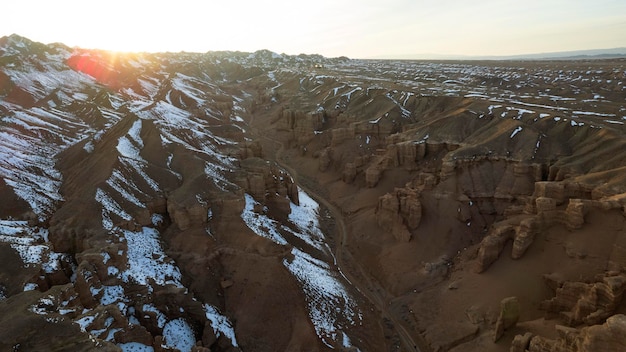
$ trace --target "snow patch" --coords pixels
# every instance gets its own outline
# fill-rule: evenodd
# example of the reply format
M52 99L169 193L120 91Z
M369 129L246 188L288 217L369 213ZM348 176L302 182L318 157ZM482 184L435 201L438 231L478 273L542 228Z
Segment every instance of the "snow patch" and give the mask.
M250 195L245 193L245 207L241 215L242 218L249 228L258 235L269 239L278 244L283 245L287 244L287 242L277 230L280 226L280 224L274 220L263 214L259 214L254 211L255 206L259 208L260 204Z
M112 213L123 219L128 221L132 220L132 216L125 211L120 205L105 192L101 189L99 187L96 191L95 199L102 205L102 209L103 227L106 229L112 229L114 224L110 216Z
M594 116L603 117L616 117L616 114L608 113L589 112L587 111L573 111L573 114L578 115Z
M24 285L23 291L31 291L38 290L39 286L35 283L31 283L29 282Z
M118 344L116 345L124 352L154 352L154 348L150 346L148 346L138 342L132 342L128 343L124 343Z
M314 200L305 192L302 189L298 188L298 195L299 205L297 205L292 202L290 205L291 211L288 217L289 221L297 227L298 231L293 233L298 237L313 247L320 250L327 249L324 235L320 228L318 217L319 217L319 204Z
M196 342L195 336L192 329L184 319L180 318L168 322L163 329L164 344L168 347L175 348L183 352L190 352Z
M204 304L203 306L205 310L206 318L211 322L211 326L213 330L217 337L218 337L222 334L230 339L231 343L234 347L238 347L236 339L234 330L232 325L228 318L223 315L214 307L208 304Z
M48 230L46 229L28 225L27 221L0 220L0 242L8 243L12 249L16 251L25 265L33 264L41 266L45 273L53 273L61 268L61 262L66 259L66 255L59 253L53 251L48 242Z
M121 277L124 282L132 282L149 287L150 279L159 285L164 285L171 284L179 287L183 287L180 282L181 278L181 274L179 269L170 258L165 255L159 241L159 232L155 229L148 227L144 227L141 231L134 232L127 230L122 230L122 234L127 242L127 246L128 268L122 273Z
M577 122L573 120L570 120L570 124L572 127L577 126L584 126L584 123L582 122Z
M118 170L114 169L111 176L107 179L106 183L112 188L118 192L123 198L137 206L141 208L145 208L145 205L132 193L128 191L125 187L130 188L134 192L143 194L139 188L134 184L130 178L126 177Z
M309 316L319 337L327 344L331 345L338 340L339 324L338 317L347 318L352 324L357 318L357 305L349 295L336 273L332 271L329 265L294 247L292 250L293 260L284 259L283 264L299 281L307 297Z
M124 294L124 290L122 286L117 285L115 286L103 286L103 294L99 302L103 305L107 305L119 302L125 302L126 298Z
M356 347L352 346L352 343L348 335L344 332L342 332L343 337L342 340L342 344L344 348L354 348ZM353 351L357 352L361 352L361 350L357 348Z
M382 116L381 116L374 120L370 120L369 123L372 124L376 124L382 119L384 115Z
M523 129L521 126L519 126L511 133L510 138L512 138Z
M163 312L162 312L152 304L144 304L142 308L143 312L150 312L155 313L157 321L157 326L160 328L164 328L167 322L167 318L164 314Z
M93 316L85 316L81 318L74 321L74 323L78 324L79 325L82 332L87 332L87 328L92 324L95 319L95 317Z

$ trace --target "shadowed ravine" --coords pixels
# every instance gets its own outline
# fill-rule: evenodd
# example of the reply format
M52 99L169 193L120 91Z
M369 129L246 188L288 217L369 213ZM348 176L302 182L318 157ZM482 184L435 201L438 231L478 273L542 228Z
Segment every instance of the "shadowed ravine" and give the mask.
M298 185L318 202L331 212L332 216L336 221L339 238L339 244L335 249L335 257L341 272L351 284L373 304L379 311L383 319L388 319L393 323L393 327L401 340L402 350L411 351L429 351L421 340L419 343L414 342L413 338L396 318L388 312L386 294L379 284L374 282L368 275L364 273L363 269L355 263L347 263L343 253L347 253L349 258L348 242L346 226L343 218L343 214L333 205L314 191L303 184L298 182L298 174L292 167L285 163L282 157L284 147L282 142L265 137L265 138L279 146L273 159L282 167L288 171ZM351 271L356 269L358 272L356 275Z

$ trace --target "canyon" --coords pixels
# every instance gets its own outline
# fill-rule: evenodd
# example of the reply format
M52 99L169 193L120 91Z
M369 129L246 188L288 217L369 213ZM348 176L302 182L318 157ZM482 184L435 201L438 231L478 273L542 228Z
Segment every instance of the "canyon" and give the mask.
M42 44L14 35L0 38L0 300L0 349L18 351L175 351L572 351L626 350L626 133L626 60L510 61L392 61L277 54L270 51L187 53L119 53Z

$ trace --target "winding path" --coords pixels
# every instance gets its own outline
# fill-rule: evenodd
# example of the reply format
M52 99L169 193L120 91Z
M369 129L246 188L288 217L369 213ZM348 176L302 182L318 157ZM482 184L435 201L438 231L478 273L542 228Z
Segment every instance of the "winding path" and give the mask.
M348 240L347 235L347 228L341 211L319 194L308 187L298 182L298 173L283 160L282 156L284 151L284 147L283 143L267 136L262 137L279 146L276 152L274 161L290 173L293 178L295 183L300 187L316 201L328 209L337 223L339 231L340 237L339 245L336 246L335 255L338 267L347 280L369 300L379 311L382 317L390 321L393 325L400 339L402 347L402 351L408 351L425 352L429 350L428 346L423 340L416 342L401 322L397 319L388 310L386 302L390 301L386 297L386 292L366 274L362 267L352 260L352 264L359 273L359 277L366 281L363 282L348 269L349 267L344 258L344 252L347 252L346 245Z

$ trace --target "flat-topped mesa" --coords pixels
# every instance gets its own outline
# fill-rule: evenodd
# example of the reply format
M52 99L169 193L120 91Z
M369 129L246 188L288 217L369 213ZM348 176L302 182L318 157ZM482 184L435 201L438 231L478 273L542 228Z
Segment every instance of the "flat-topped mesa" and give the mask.
M347 184L349 184L353 183L357 175L358 169L356 168L358 168L357 164L353 162L348 162L344 167L344 169L342 175L342 181Z
M447 145L442 148L439 144L433 143L429 146L426 140L417 141L411 140L406 140L406 136L399 134L393 134L385 137L385 142L386 148L384 154L391 161L390 166L397 167L401 166L409 170L416 170L419 162L424 159L427 153L433 154L442 149L447 149Z
M390 153L392 149L396 149L397 161L397 165L403 166L409 170L413 170L417 168L416 162L424 158L426 154L427 147L427 143L417 143L409 141L406 141L395 144L393 148L390 148Z
M535 237L539 231L539 226L538 221L534 218L527 218L522 220L517 228L515 233L511 255L512 259L518 259L522 257L526 251L534 241Z
M522 196L529 196L533 194L535 182L542 180L546 168L543 164L517 160L495 154L472 152L470 147L466 147L454 141L436 141L427 135L419 140L407 140L407 135L398 133L388 136L385 140L386 148L379 155L375 156L366 171L369 176L368 187L374 187L382 177L385 170L396 167L402 167L409 171L417 170L426 166L438 172L442 183L458 183L465 193L472 198L481 197L493 197L505 199ZM423 160L432 160L426 165Z
M517 297L514 296L503 299L500 304L500 311L499 316L496 322L493 339L495 343L502 337L507 329L515 327L519 319L521 311L520 305Z
M579 199L570 199L567 208L565 212L565 218L566 226L571 230L578 229L582 227L585 221L585 216L587 212L589 206L591 202L585 202L585 200Z

